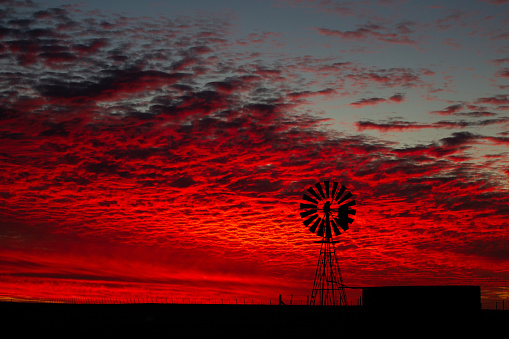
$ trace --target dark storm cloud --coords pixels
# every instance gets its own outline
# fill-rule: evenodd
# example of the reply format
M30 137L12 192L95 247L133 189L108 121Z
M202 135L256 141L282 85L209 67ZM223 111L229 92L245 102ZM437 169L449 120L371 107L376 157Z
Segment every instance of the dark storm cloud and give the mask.
M111 100L122 94L136 93L141 90L145 90L153 86L159 87L172 84L184 77L184 74L169 74L164 72L152 70L124 69L120 70L105 71L105 75L94 81L80 81L82 82L67 81L55 78L43 78L35 88L44 96L52 99L61 100L79 100L83 101L90 100Z
M442 138L440 141L443 146L448 147L452 147L459 146L470 143L472 141L478 140L480 136L475 135L469 132L456 132L450 137Z

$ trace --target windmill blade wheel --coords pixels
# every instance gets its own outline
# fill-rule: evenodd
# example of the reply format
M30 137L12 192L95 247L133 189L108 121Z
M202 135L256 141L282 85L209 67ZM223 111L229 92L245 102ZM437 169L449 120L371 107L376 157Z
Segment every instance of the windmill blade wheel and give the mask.
M324 239L330 239L343 233L349 229L349 225L354 221L353 217L357 211L351 208L357 204L353 198L353 194L344 186L336 182L324 181L318 182L311 186L303 193L300 205L300 215L303 220L304 225L309 229L309 231Z

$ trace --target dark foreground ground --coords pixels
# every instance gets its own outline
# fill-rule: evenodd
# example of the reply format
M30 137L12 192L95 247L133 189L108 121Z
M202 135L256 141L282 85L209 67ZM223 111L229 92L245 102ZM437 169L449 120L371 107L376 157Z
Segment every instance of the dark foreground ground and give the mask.
M508 334L509 311L493 311L485 310L467 313L449 312L445 310L417 312L408 310L386 312L365 310L361 307L284 306L266 305L193 305L143 304L104 305L13 303L5 302L0 304L0 323L3 333L12 333L19 337L39 337L43 334L51 334L55 337L64 337L113 336L117 338L124 336L150 338L163 336L169 338L221 336L236 338L306 337L315 338L322 335L338 337L348 335L349 338L363 338L376 337L382 334L389 334L399 337L420 338L426 335L467 335L471 337L475 335L495 335L504 337Z

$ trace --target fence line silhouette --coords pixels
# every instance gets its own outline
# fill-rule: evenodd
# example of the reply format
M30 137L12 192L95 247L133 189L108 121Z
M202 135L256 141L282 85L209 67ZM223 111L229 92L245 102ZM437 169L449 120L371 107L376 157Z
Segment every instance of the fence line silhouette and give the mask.
M181 298L163 297L136 297L110 298L101 297L99 298L61 298L43 299L42 302L51 303L82 304L253 304L260 305L273 304L272 299L267 300L250 298L249 299L243 298L191 298L185 297Z
M273 305L277 304L271 299L239 298L185 298L157 297L135 297L113 298L100 297L92 298L83 298L46 298L34 300L32 299L21 299L17 298L5 299L2 301L12 302L37 303L75 304L214 304L225 305L229 304L262 305ZM304 304L301 301L300 304Z
M66 298L62 297L60 298L26 299L16 298L9 299L4 297L3 301L9 302L42 303L65 304L99 304L103 305L108 304L198 304L203 305L207 304L224 305L279 305L278 299L264 298L197 298L181 297L177 298L169 297L125 297L119 298L97 297L76 297ZM308 301L303 299L294 300L292 296L283 302L286 305L307 305ZM360 298L356 303L351 300L348 306L361 306Z

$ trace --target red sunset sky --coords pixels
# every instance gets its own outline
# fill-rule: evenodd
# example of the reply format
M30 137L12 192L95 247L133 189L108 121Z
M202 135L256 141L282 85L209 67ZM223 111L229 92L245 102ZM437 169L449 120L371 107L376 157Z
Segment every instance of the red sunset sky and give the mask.
M337 252L346 286L465 284L480 285L485 308L509 298L509 94L508 1L407 1L385 0L354 3L339 1L197 1L111 2L48 1L44 3L0 0L0 298L42 299L47 298L243 298L276 302L278 294L303 302L311 291L319 248L300 218L299 204L304 190L322 179L340 182L355 194L357 215L349 231L337 237Z

